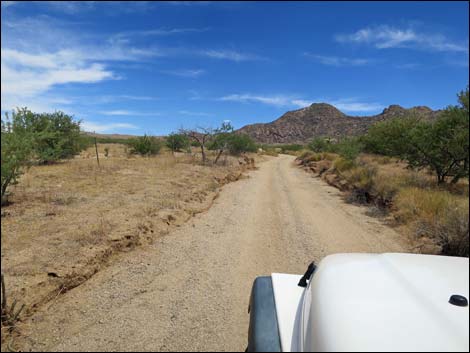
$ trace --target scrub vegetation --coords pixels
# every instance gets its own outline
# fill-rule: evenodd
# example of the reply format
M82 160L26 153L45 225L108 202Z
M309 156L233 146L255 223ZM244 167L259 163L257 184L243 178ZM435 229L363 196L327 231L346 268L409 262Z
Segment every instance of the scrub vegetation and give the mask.
M308 144L307 149L297 154L299 164L319 175L329 183L347 192L348 201L373 205L373 213L387 217L391 224L401 227L416 238L418 251L460 256L469 256L469 182L469 88L458 94L458 105L447 107L434 121L422 120L414 116L408 116L378 123L372 126L366 135L338 141L324 137L315 138Z

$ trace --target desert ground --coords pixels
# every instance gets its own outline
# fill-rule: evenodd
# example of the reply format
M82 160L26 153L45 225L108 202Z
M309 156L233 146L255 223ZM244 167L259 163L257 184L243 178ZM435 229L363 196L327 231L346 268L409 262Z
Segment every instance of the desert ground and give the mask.
M310 260L318 261L329 254L341 252L408 252L412 246L405 238L376 218L368 216L366 208L345 203L337 189L296 167L293 156L281 155L277 157L265 157L257 163L257 170L247 171L247 177L224 186L215 200L209 197L212 206L204 212L192 214L176 227L158 229L152 239L142 246L132 246L132 251L122 252L108 266L104 266L80 285L60 294L55 287L56 295L40 306L26 319L19 323L21 333L12 344L13 349L41 351L130 351L182 350L239 351L246 349L248 320L247 309L251 286L255 277L276 272L303 273ZM123 237L141 224L150 230L157 229L155 223L164 216L149 205L175 199L175 195L169 194L171 182L192 187L187 173L207 173L201 167L178 163L178 178L162 185L162 180L149 173L145 180L130 178L126 188L103 175L93 180L84 177L83 186L90 193L89 200L71 199L84 207L74 212L85 212L95 221L103 216L103 227L95 231L104 237L119 233ZM61 248L39 248L33 252L31 246L22 251L30 251L23 262L14 263L2 253L2 265L7 264L17 272L29 267L28 256L41 257L49 251L61 256L54 268L38 267L38 279L48 280L48 272L56 272L61 280L61 266L70 255L66 244ZM43 237L61 238L61 229L51 221L66 212L63 205L52 203L51 216L43 215L44 223L41 228L31 230L38 239L35 246L47 242ZM90 224L77 217L73 226L78 237L88 234L87 246L92 249L100 247L90 237ZM131 172L124 163L113 167L125 174ZM25 217L21 223L1 225L9 229L25 225ZM165 174L165 166L155 165L153 169ZM60 188L63 199L71 192ZM101 196L103 187L108 189L107 198ZM178 210L186 208L172 204L167 206ZM36 211L33 205L22 217ZM131 225L119 223L125 217ZM136 204L129 204L130 197ZM9 208L8 212L20 212ZM34 235L25 233L24 238ZM149 182L152 188L144 187ZM143 175L147 172L135 171ZM221 174L229 172L226 168Z

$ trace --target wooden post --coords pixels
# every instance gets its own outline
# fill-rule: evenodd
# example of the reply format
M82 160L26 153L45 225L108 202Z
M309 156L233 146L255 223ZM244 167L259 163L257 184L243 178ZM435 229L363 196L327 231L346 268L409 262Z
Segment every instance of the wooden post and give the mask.
M95 146L96 156L98 167L100 168L99 156L98 154L97 141L96 134L95 132L94 140Z

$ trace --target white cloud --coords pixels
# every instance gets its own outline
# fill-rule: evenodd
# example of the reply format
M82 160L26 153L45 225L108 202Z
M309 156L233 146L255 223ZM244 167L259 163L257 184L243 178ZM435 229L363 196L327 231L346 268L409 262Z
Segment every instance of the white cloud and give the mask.
M81 124L81 128L83 131L100 133L104 133L115 132L120 130L133 129L138 129L139 127L129 123L106 123L106 124L89 121L84 120Z
M333 99L322 98L309 100L285 95L264 96L260 95L244 94L233 94L217 98L221 101L228 101L246 103L259 103L271 105L279 107L296 107L301 108L309 106L314 102L331 104L340 110L345 112L354 113L362 112L367 113L378 111L384 108L384 106L378 103L370 102L362 102L355 98Z
M371 62L369 59L359 58L350 58L334 56L328 56L306 53L304 55L315 60L324 65L335 66L339 67L340 66L363 66L368 64Z
M214 1L162 1L161 3L178 6L182 5L185 6L204 5L209 5L214 3Z
M165 74L181 77L192 78L196 78L206 73L206 71L202 69L181 69L177 70L162 70L161 72Z
M334 100L326 102L334 106L338 109L344 112L355 113L367 113L376 112L381 110L385 107L381 104L377 103L362 102L343 100Z
M43 111L49 111L61 108L60 104L55 101L48 99L47 95L61 84L80 83L92 84L107 80L120 78L114 71L109 68L109 62L118 61L144 61L152 57L163 55L154 49L133 47L125 43L113 42L94 37L86 38L85 33L71 31L60 22L49 17L38 16L34 18L10 19L6 22L2 21L1 76L1 91L2 109L9 110L17 106L39 107ZM45 104L52 104L48 108Z
M179 34L192 33L200 33L205 32L209 30L209 28L159 28L157 29L141 30L127 31L121 32L116 34L111 37L112 40L125 40L128 38L135 36L167 36Z
M231 50L218 50L208 49L197 52L199 55L211 58L220 59L224 59L233 61L237 62L246 61L250 61L265 60L265 58L252 54L246 53L242 53L237 51Z
M285 106L292 105L292 98L287 96L282 95L270 96L255 95L249 94L233 94L221 97L217 100L223 101L244 102L242 103L253 102L259 102L265 104L277 106Z
M403 64L398 64L394 65L395 68L402 69L414 69L420 67L420 64L416 63L405 63Z
M111 116L156 116L161 114L159 113L150 113L133 111L125 110L112 110L108 111L101 111L100 114Z
M312 104L312 102L308 100L298 99L294 99L293 101L292 99L292 104L301 108L306 107Z
M1 67L1 91L2 109L10 109L16 106L16 103L21 102L21 106L27 105L36 98L46 93L52 88L58 85L69 83L94 83L109 79L115 78L114 73L106 68L103 64L83 62L68 53L63 52L34 54L21 52L16 50L2 48L1 53L2 58Z
M159 99L157 97L149 96L145 96L129 95L123 94L121 95L108 96L104 96L100 97L104 100L113 101L124 99L130 100L145 101L150 101Z
M212 116L214 115L212 114L201 112L196 112L184 110L179 110L178 113L182 115L195 116L203 116L207 117Z
M434 51L461 52L468 52L468 43L457 43L452 41L442 34L435 34L419 32L410 27L406 28L400 28L383 25L381 26L369 27L361 29L351 34L343 34L335 36L338 42L362 43L371 45L379 49L396 48L407 48L424 49Z

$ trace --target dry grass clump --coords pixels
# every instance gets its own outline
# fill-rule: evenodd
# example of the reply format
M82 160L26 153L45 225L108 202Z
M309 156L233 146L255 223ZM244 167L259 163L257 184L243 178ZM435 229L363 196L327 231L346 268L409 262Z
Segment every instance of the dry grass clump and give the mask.
M342 157L337 157L333 162L333 169L334 171L339 173L340 174L355 167L355 162L344 158Z
M355 166L349 169L345 170L341 175L356 188L364 190L368 192L372 191L374 184L375 177L377 173L377 169L372 166L364 165L366 166Z
M333 153L321 152L319 153L307 150L302 152L301 152L297 159L297 160L301 162L302 165L307 165L311 162L316 162L324 160L333 161L338 157L338 155Z
M468 199L462 196L458 196L444 190L436 190L422 189L415 187L407 187L400 190L395 200L395 216L399 222L409 224L417 236L435 239L441 248L441 254L460 256L469 256L469 208Z

